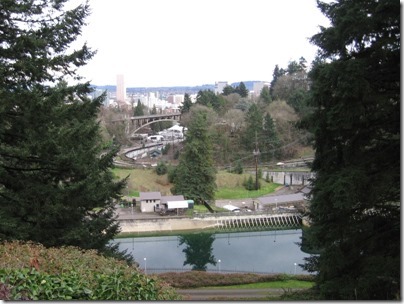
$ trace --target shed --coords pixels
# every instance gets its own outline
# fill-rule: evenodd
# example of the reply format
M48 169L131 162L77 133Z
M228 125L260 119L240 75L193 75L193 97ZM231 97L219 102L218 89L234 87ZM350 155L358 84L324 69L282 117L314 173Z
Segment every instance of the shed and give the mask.
M140 206L141 212L154 212L156 208L159 208L161 201L162 197L160 192L140 192L139 194Z

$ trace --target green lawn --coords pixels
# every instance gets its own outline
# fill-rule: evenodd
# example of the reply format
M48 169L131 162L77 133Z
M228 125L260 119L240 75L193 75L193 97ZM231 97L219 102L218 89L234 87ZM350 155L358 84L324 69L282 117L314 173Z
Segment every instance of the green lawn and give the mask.
M251 198L255 198L274 192L277 187L281 186L281 185L273 183L267 183L261 181L261 183L266 183L259 190L255 190L249 191L247 190L243 187L225 188L223 187L218 189L215 194L215 199L236 199Z
M282 281L284 280L281 281L263 282L247 284L237 285L223 286L203 287L201 288L218 289L251 289L272 288L283 288L287 289L288 288L310 288L314 286L314 282L297 280L288 280Z
M167 175L158 176L153 169L126 169L114 168L112 171L117 179L122 179L128 177L127 186L121 193L125 196L130 196L139 197L139 192L158 191L162 193L162 195L172 195L170 190L173 186L170 182L169 184ZM272 183L268 183L264 180L260 178L261 189L254 191L247 191L243 185L243 183L252 175L248 173L239 174L231 173L223 170L217 171L216 178L217 190L215 194L215 199L234 199L255 198L274 192L275 189L281 185Z

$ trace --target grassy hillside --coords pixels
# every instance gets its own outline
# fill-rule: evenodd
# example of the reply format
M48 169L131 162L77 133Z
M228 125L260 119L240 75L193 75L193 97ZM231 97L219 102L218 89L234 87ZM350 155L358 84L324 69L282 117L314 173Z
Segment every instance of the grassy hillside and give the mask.
M158 176L153 169L125 169L115 168L113 171L116 177L121 179L127 177L128 177L128 185L124 195L137 196L139 192L158 191L162 193L162 195L170 195L172 194L170 190L173 185L168 182L167 175ZM261 179L260 181L262 188L257 191L247 191L243 186L243 182L251 175L247 173L241 174L235 174L224 171L219 171L216 176L216 183L218 187L218 190L216 194L216 199L254 198L274 191L279 185L272 183L268 183Z

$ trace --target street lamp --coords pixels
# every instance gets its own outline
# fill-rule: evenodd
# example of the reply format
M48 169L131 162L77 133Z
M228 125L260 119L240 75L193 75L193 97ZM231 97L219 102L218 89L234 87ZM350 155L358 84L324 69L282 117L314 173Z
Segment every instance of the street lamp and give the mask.
M221 270L220 266L221 260L219 258L218 262L219 272L221 272Z
M145 256L144 258L144 269L146 275L147 273L147 260Z
M294 263L294 275L296 275L297 265L297 263Z

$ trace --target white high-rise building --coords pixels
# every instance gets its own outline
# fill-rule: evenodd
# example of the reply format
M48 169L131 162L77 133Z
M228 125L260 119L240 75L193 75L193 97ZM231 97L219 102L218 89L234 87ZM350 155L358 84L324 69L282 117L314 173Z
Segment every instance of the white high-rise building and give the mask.
M120 75L117 75L117 79L116 94L116 101L119 102L125 102L126 100L126 88L124 82L124 77L122 74L118 74Z
M218 81L220 82L215 82L215 91L214 89L215 94L220 94L222 93L224 88L228 85L228 82L226 81Z
M260 95L261 91L264 87L265 86L270 87L270 82L262 81L258 82L254 82L253 85L253 91L254 97L258 97Z

